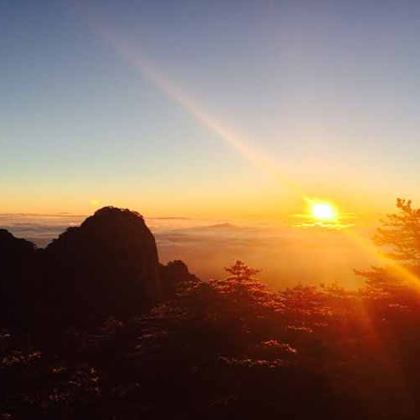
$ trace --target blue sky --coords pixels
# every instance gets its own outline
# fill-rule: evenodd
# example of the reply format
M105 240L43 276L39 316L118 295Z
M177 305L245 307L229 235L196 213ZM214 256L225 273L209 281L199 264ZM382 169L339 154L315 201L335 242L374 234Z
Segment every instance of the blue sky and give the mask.
M419 198L418 186L420 87L420 3L413 1L98 1L0 1L0 190L0 211L86 211L92 203L107 203L138 208L154 214L199 213L210 207L221 214L224 202L231 215L243 208L255 215L283 203L292 192L265 174L218 135L207 128L120 53L109 37L150 60L154 67L211 116L244 137L249 148L268 157L282 172L310 192L348 203L391 204L396 194Z

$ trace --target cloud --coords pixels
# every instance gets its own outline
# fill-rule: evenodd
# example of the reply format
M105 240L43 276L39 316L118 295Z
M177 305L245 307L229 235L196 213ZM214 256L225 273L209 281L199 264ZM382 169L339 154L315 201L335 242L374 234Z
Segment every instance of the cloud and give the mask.
M55 238L66 229L71 226L77 225L83 220L84 216L63 214L56 215L44 214L0 214L0 227L8 230L18 237L24 238L33 242L40 247L46 246L51 240Z

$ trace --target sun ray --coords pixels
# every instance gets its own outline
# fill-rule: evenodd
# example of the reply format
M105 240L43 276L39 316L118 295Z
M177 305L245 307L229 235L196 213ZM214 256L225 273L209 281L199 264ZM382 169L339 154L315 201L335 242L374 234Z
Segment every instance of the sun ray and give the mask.
M140 76L148 81L168 98L183 108L200 125L237 151L256 168L263 171L271 176L284 188L296 195L306 197L302 188L299 184L281 170L278 163L251 144L251 140L240 134L209 112L193 98L173 80L168 77L163 71L144 54L141 45L137 43L134 48L116 35L113 31L99 23L86 12L82 14L92 31L101 39L113 48L116 54L138 71ZM82 5L78 4L78 8L80 13Z
M105 42L112 46L116 53L132 66L138 70L140 75L148 80L171 100L179 105L184 109L201 125L238 151L240 155L256 167L272 176L282 186L300 197L305 203L313 203L314 199L309 196L299 184L284 173L280 171L278 165L272 158L251 146L251 141L238 134L231 128L208 112L188 95L185 91L158 68L142 51L140 44L133 48L119 38L109 29L100 24L82 9L82 4L78 3L79 12L82 12L83 17L93 32ZM314 207L314 214L319 221L318 226L338 229L353 226L342 224L334 206L329 207L327 202L322 202ZM408 280L413 287L420 290L420 281L419 277L397 262L392 261L381 255L381 259L402 276ZM368 254L378 256L378 250L367 240L348 228L344 231ZM303 226L308 226L307 222Z

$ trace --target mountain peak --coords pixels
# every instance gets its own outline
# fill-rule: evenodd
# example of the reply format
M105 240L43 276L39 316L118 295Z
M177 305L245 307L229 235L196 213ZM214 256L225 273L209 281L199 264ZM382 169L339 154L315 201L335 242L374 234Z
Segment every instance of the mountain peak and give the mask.
M120 315L133 313L157 301L160 292L158 255L154 236L145 223L144 219L137 212L113 207L104 207L89 217L78 227L71 227L48 245L45 251L53 270L51 276L60 280L60 284L67 301L72 297L72 307L85 307L82 312L93 318L106 314Z

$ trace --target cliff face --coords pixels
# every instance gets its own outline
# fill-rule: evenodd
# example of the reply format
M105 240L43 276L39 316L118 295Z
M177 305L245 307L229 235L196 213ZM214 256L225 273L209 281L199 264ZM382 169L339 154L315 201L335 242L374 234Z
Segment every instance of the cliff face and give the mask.
M80 227L69 228L46 248L44 257L47 265L47 274L51 288L55 289L54 294L62 297L58 300L68 309L70 317L81 317L80 321L111 315L118 317L140 312L147 307L156 302L160 295L158 254L154 237L139 214L126 210L106 206L84 221Z

